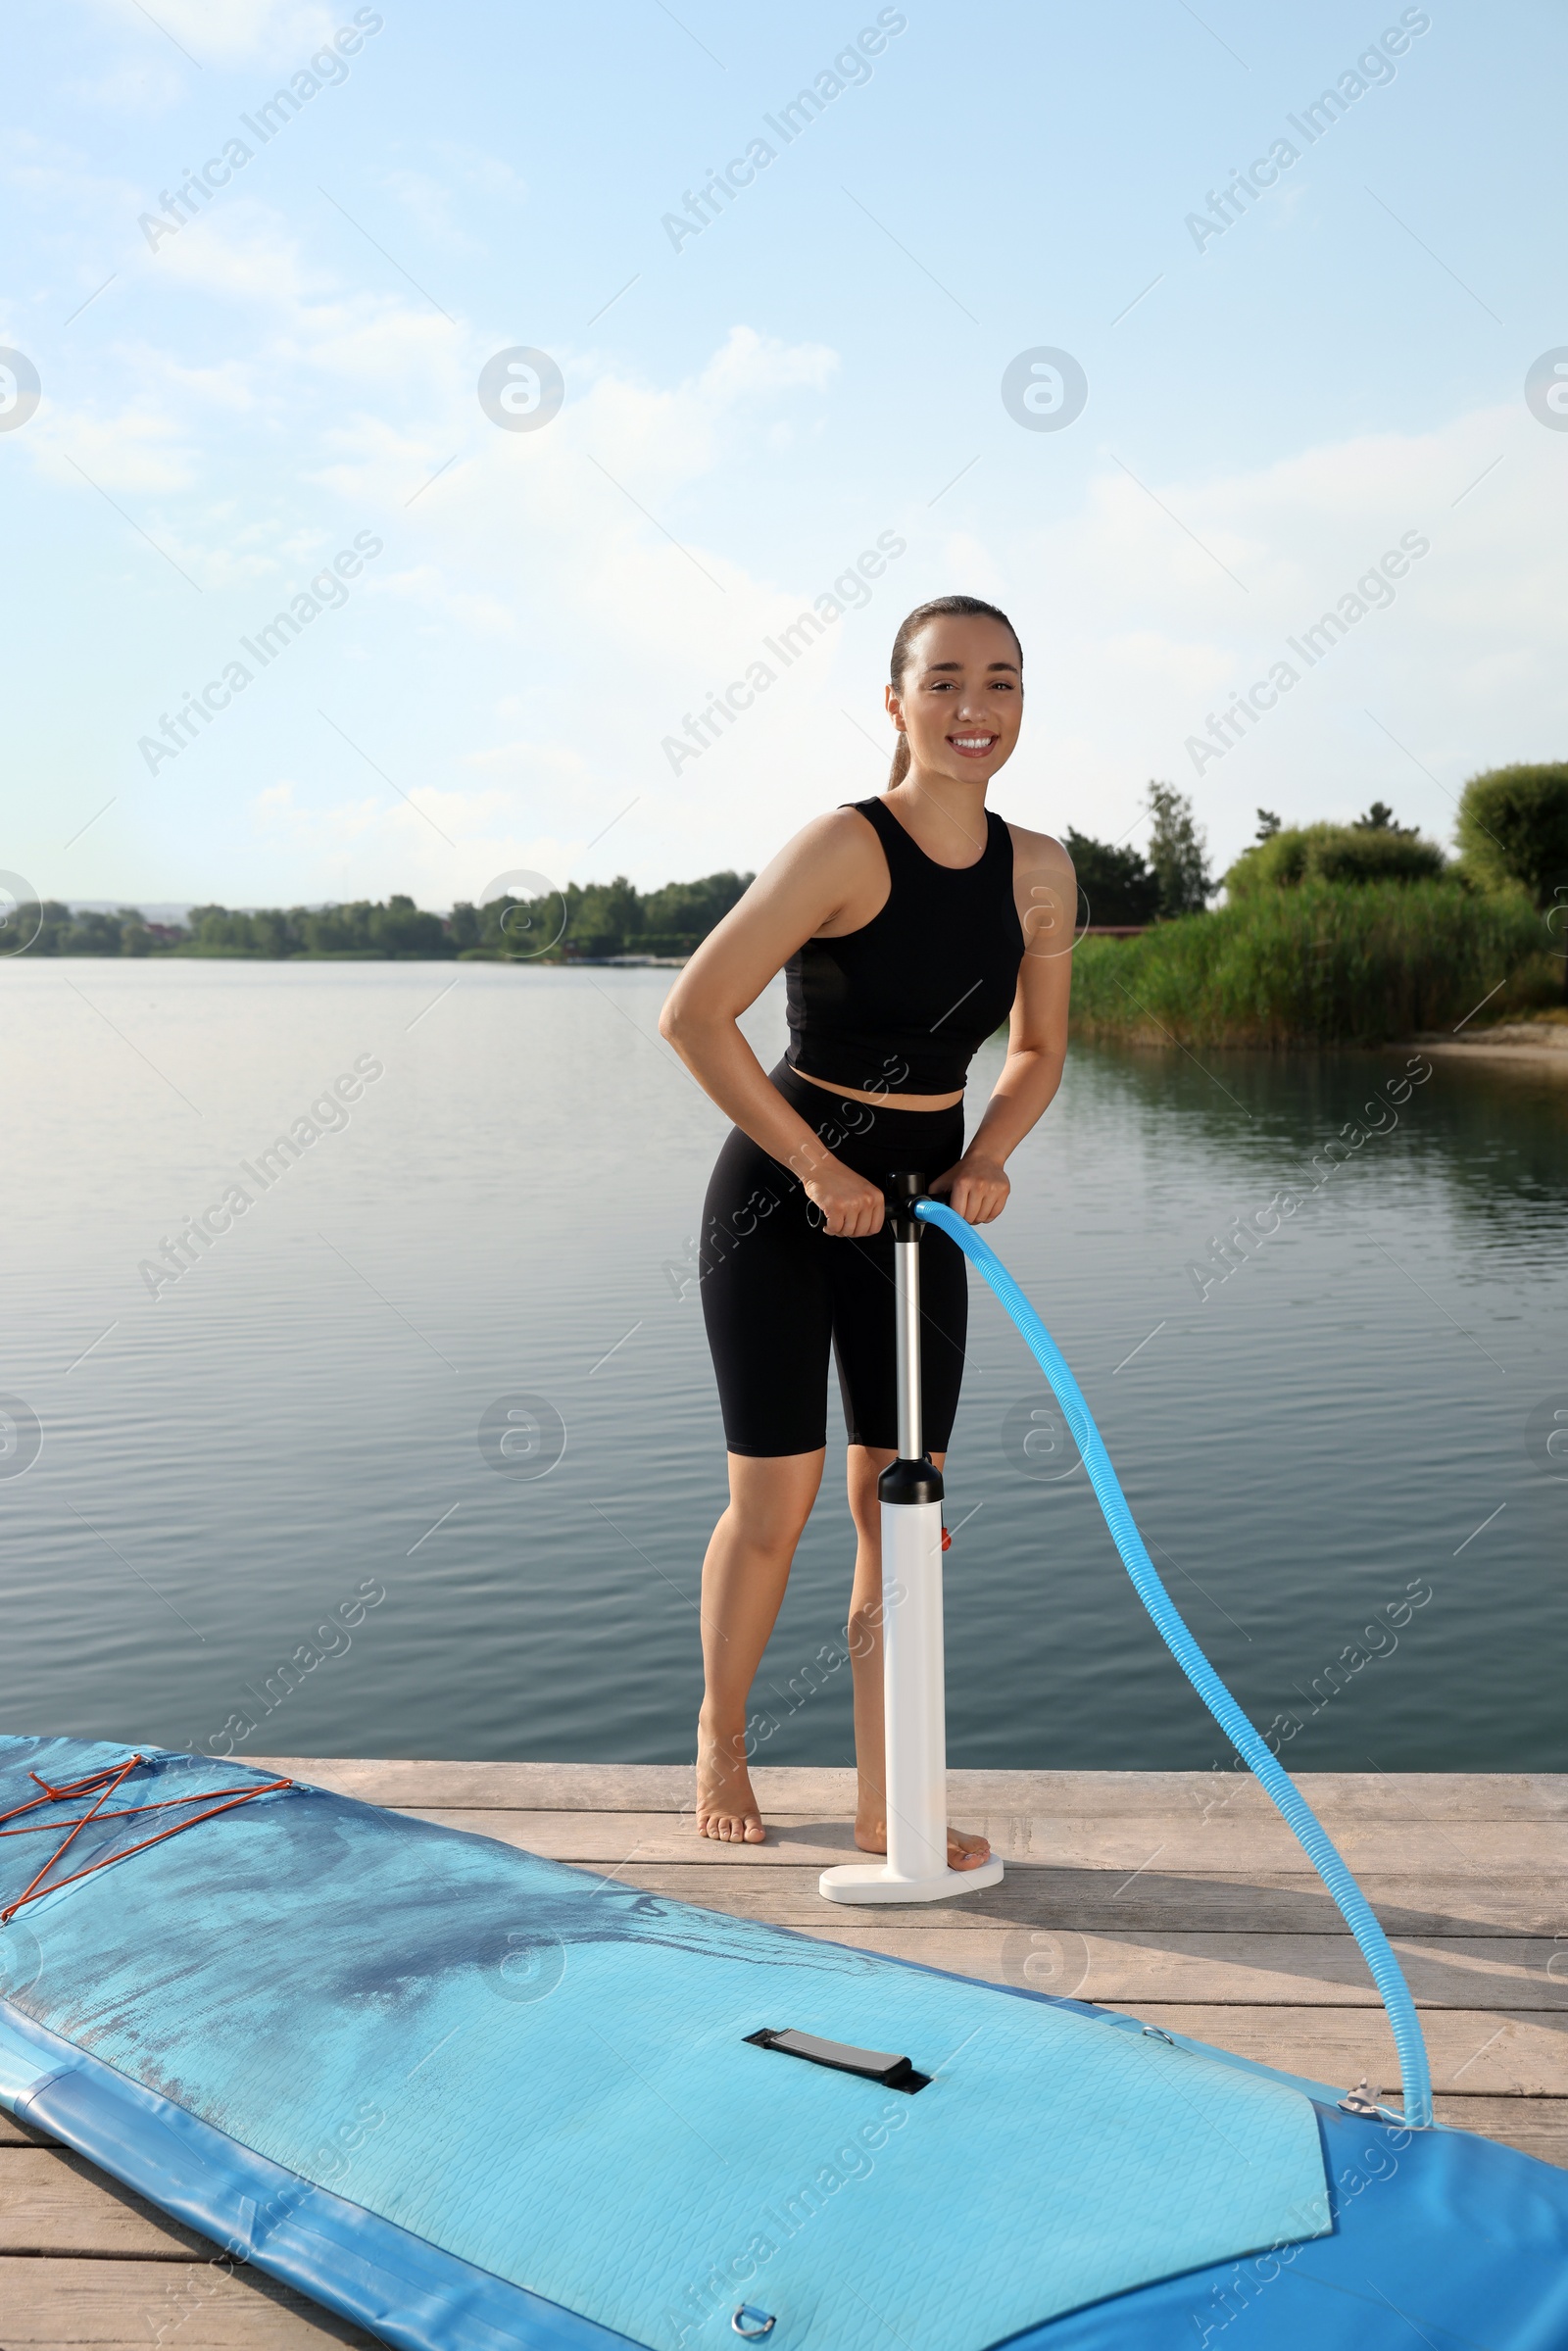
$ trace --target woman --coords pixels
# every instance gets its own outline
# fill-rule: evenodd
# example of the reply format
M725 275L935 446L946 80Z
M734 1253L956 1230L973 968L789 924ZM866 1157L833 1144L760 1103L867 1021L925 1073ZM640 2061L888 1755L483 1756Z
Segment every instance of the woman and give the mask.
M883 1186L895 1170L914 1170L970 1224L995 1220L1009 1196L1004 1163L1055 1096L1063 1066L1076 882L1061 845L987 811L987 787L1015 748L1022 714L1021 648L1005 614L972 597L946 597L917 608L897 633L885 702L899 738L886 793L814 819L771 862L687 964L668 996L660 1029L733 1124L707 1194L700 1259L705 1316L724 1411L730 1496L704 1560L702 1612L706 1688L699 1723L696 1824L704 1837L760 1843L765 1836L747 1771L746 1705L824 1468L828 1347L836 1356L849 1435L848 1488L858 1543L849 1620L858 1778L856 1843L868 1853L886 1850L878 1474L895 1458L897 1434L891 1236L884 1231ZM943 1464L961 1383L967 1301L964 1258L950 1238L928 1227L922 1245L922 1378L925 1439L935 1465ZM785 1061L765 1074L736 1023L782 967L787 971L790 1042ZM963 1146L962 1086L972 1053L1010 1015L1006 1060L973 1138ZM990 1853L986 1839L950 1834L951 1866L974 1867Z

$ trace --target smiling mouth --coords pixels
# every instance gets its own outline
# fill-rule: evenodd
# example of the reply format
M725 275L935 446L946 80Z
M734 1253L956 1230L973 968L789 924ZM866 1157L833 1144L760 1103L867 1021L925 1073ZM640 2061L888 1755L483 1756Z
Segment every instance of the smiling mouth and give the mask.
M973 758L987 756L1001 738L993 733L964 734L952 734L947 739L952 747L962 756Z

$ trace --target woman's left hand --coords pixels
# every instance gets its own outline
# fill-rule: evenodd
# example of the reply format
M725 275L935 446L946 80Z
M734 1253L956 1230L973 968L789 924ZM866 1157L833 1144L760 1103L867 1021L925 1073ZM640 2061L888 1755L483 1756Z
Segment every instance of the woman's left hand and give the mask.
M947 1197L954 1211L970 1224L982 1224L995 1220L1005 1207L1011 1185L1000 1161L972 1151L930 1186L931 1197Z

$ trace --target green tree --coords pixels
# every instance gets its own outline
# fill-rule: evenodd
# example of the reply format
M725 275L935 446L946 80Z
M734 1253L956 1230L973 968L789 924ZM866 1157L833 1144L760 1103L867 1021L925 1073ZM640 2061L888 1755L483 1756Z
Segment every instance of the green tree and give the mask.
M625 876L617 876L609 884L592 884L583 889L572 883L567 886L567 922L563 944L569 958L600 958L636 951L642 923L642 908L638 894Z
M248 916L214 904L191 907L187 919L190 936L189 953L200 955L243 954L254 951Z
M1204 910L1216 887L1206 864L1206 840L1196 823L1191 800L1170 785L1152 779L1148 789L1148 805L1153 822L1147 858L1159 887L1159 913L1166 917Z
M1393 808L1379 800L1374 800L1369 809L1354 821L1351 829L1366 832L1385 832L1407 838L1417 838L1418 827L1401 827L1395 822Z
M1140 850L1103 843L1068 827L1064 844L1075 867L1081 898L1078 913L1087 901L1087 923L1097 926L1145 925L1154 920L1160 909L1160 884Z
M440 916L418 909L412 898L405 895L392 895L384 908L376 905L368 909L368 943L382 954L390 956L438 959L455 953Z
M368 955L372 953L368 937L368 905L365 901L347 905L301 910L297 922L298 950L315 956Z
M67 930L61 934L55 952L63 955L101 956L115 956L122 952L122 915L84 908L77 911Z
M240 918L247 927L248 935L247 943L253 952L270 959L281 959L298 948L298 933L288 914L280 909L256 909L248 912Z
M696 940L706 936L739 900L756 876L727 869L690 882L671 882L649 894L642 902L642 925L644 932L692 935Z
M71 926L70 908L60 901L20 901L4 911L0 924L0 951L47 955L57 954L59 936Z
M562 959L560 944L569 909L563 894L553 893L529 900L520 899L509 893L478 909L481 949L487 954L509 959Z
M1568 891L1568 763L1513 764L1478 774L1467 781L1460 801L1457 837L1464 868L1483 888L1522 885L1540 909L1564 902L1556 894Z

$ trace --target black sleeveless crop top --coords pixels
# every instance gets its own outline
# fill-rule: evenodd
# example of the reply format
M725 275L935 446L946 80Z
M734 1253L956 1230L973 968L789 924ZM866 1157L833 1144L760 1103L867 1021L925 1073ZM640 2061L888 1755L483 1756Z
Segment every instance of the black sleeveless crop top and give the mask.
M808 939L785 965L789 1037L787 1062L804 1074L866 1092L940 1094L962 1090L973 1053L1008 1018L1025 943L1014 901L1012 842L1004 820L987 809L987 846L977 862L956 870L938 863L922 851L880 796L851 805L874 825L885 855L892 886L884 906L866 925L840 937Z

